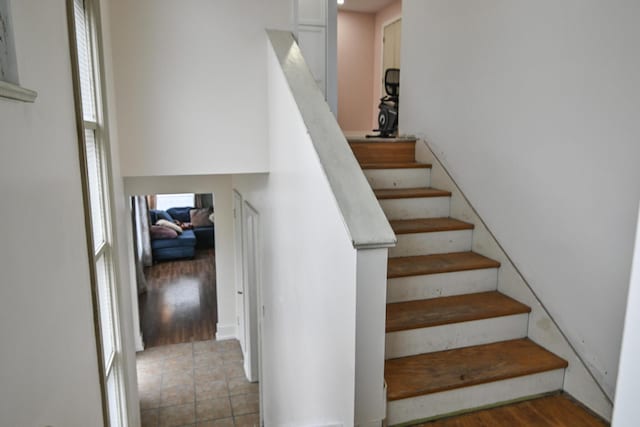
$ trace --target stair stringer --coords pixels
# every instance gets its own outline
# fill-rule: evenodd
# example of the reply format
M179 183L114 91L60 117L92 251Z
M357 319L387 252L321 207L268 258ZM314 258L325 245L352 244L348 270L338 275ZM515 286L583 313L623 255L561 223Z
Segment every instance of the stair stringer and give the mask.
M416 161L431 164L431 187L451 191L450 217L474 224L472 250L478 253L501 262L501 267L498 271L498 290L506 295L531 307L531 311L528 324L528 337L540 345L568 361L569 365L565 370L563 389L589 408L610 422L612 415L612 403L553 319L505 252L439 160L426 141L418 139L416 143Z

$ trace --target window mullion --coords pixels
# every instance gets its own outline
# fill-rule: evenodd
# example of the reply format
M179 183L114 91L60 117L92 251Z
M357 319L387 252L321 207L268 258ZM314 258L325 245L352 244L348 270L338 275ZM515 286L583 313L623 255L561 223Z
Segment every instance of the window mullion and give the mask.
M94 121L86 120L84 120L83 123L84 128L96 131L98 130L98 123Z

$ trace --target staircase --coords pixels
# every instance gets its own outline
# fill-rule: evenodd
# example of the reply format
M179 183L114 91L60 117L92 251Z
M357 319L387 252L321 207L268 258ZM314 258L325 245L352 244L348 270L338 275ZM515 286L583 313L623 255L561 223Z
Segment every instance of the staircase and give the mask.
M350 145L374 191L398 238L397 246L389 251L387 292L385 377L388 389L387 421L389 425L408 424L561 390L567 362L527 339L529 307L496 291L500 263L471 251L474 225L449 217L451 193L430 187L430 165L417 163L415 157L415 140L375 140L351 139Z

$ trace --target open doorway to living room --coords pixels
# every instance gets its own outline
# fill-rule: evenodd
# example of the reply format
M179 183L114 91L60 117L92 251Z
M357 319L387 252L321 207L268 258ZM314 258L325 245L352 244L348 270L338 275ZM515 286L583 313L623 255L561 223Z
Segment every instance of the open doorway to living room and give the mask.
M140 322L145 348L196 341L215 339L217 316L214 235L214 206L212 194L183 193L139 196L134 198L135 231L134 236L138 263L137 272L138 282Z
M249 382L245 376L242 352L236 339L216 340L218 316L216 281L215 220L215 198L213 194L182 193L133 196L131 200L140 321L144 350L137 353L137 370L142 426L176 426L209 423L234 426L259 424L258 384Z

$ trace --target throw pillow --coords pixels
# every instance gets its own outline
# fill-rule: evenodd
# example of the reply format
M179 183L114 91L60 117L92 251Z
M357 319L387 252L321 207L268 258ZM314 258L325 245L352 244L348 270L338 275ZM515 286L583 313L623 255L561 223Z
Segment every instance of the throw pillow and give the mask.
M211 213L211 209L194 209L190 210L191 223L195 227L209 227L213 225L209 220L209 216Z
M182 232L182 228L174 223L166 220L165 219L161 219L157 221L155 225L156 225L168 228L174 230L176 233L181 234Z
M177 238L178 234L176 231L170 228L156 225L152 225L150 228L150 236L151 240L164 239L168 239Z

